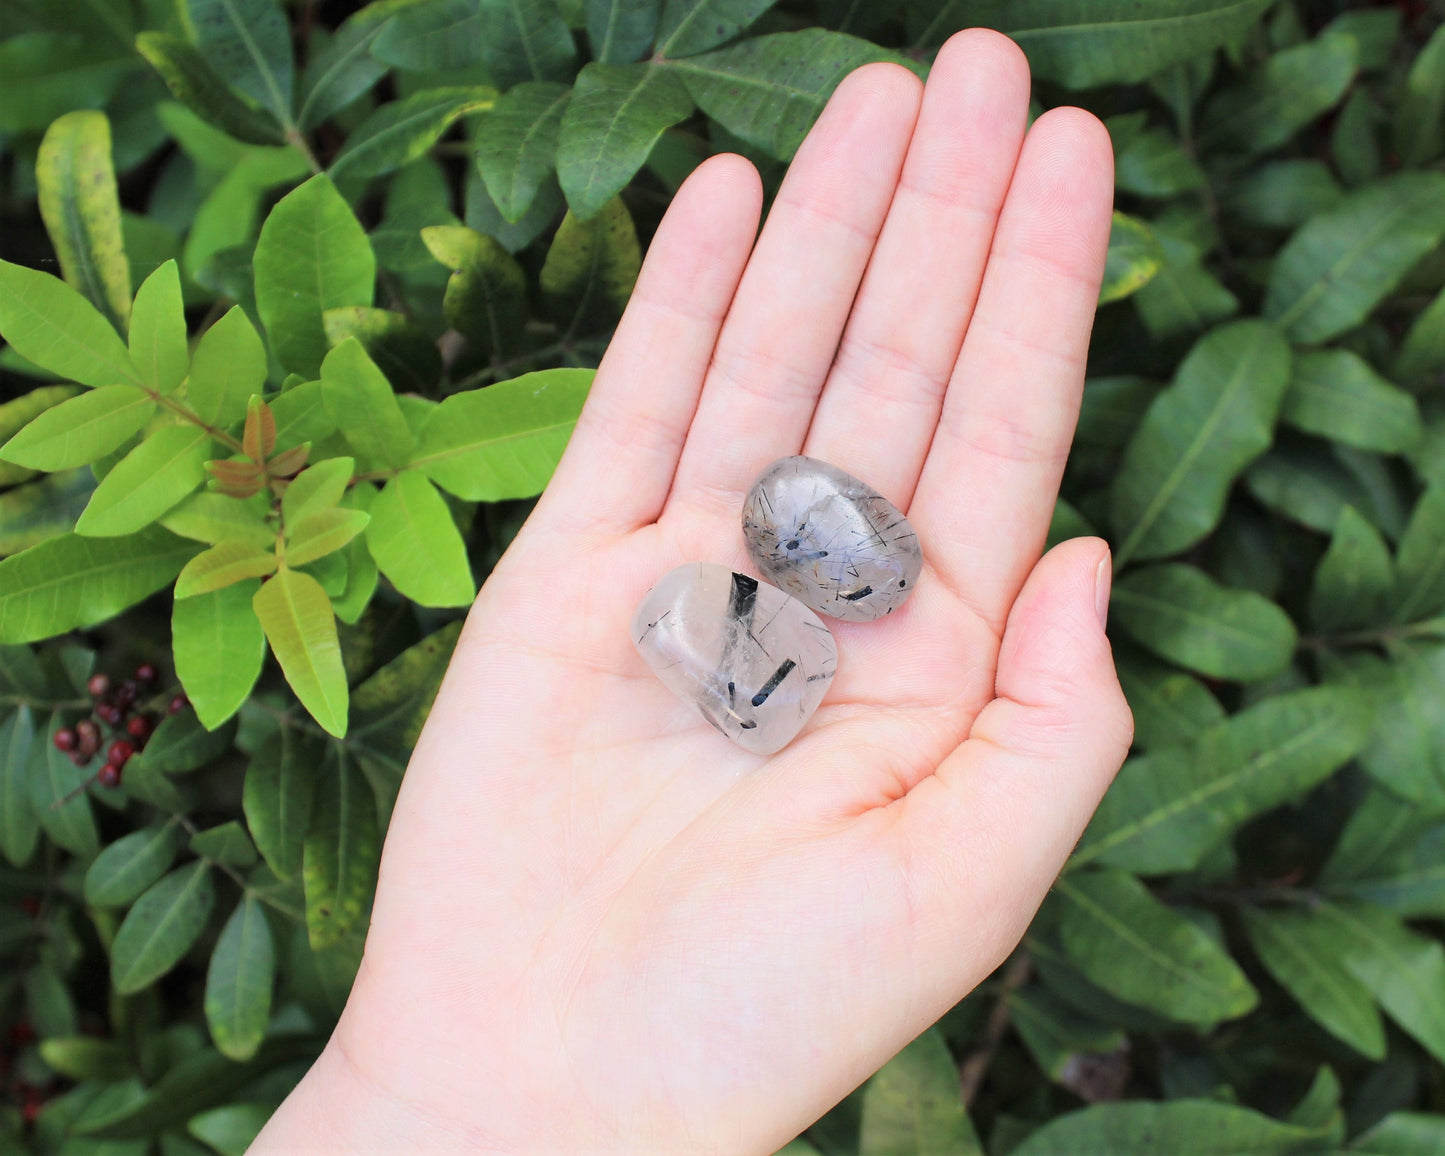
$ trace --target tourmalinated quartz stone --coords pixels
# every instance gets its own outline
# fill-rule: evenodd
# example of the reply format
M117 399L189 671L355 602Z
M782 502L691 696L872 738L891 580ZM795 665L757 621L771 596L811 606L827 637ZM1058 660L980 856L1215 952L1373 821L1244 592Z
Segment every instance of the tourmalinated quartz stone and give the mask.
M640 653L664 684L682 699L696 703L707 720L744 749L760 754L771 754L791 741L815 712L837 668L837 649L828 627L808 608L775 588L719 565L691 562L666 574L641 601L632 621L632 638Z
M818 612L849 621L872 621L894 611L913 593L922 567L922 554L914 528L892 503L855 477L823 461L792 455L772 463L751 487L743 508L743 531L751 557L765 577Z

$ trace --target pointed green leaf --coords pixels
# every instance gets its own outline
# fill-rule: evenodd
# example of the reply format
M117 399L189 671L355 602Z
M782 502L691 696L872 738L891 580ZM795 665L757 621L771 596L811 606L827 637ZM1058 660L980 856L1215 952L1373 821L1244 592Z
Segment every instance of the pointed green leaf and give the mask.
M0 561L0 642L11 643L37 640L107 620L169 583L199 547L156 527L134 535L101 541L66 534Z
M0 456L33 469L54 472L84 466L117 449L144 426L154 412L156 403L146 391L130 385L112 385L99 387L46 409L0 448Z
M294 524L311 515L334 508L343 498L354 474L354 459L339 456L310 465L298 475L287 488L282 500L282 512L287 525Z
M526 81L564 81L569 79L575 67L575 45L569 28L554 0L472 0L485 31L480 39L481 58L487 72L502 90Z
M212 444L208 431L189 424L166 426L154 432L117 463L104 477L77 523L76 533L88 536L109 538L134 533L149 525L202 484L206 475L203 463L211 456Z
M1115 552L1117 565L1131 558L1153 558L1175 553L1199 541L1218 524L1231 483L1242 469L1271 445L1275 418L1289 380L1290 350L1272 326L1251 319L1224 325L1199 340L1181 364L1173 384L1156 398L1126 449L1111 491L1111 515L1121 540Z
M39 1046L40 1055L48 1067L71 1080L98 1080L110 1082L124 1079L132 1074L133 1069L125 1048L113 1041L79 1035L53 1037L42 1041Z
M57 253L64 278L124 332L131 311L131 280L121 228L120 207L112 161L110 124L104 113L81 109L57 119L46 131L35 164L40 212Z
M321 769L313 821L304 843L303 881L305 886L307 927L312 950L321 950L335 943L361 922L371 901L382 847L373 794L368 782L335 745Z
M1307 351L1297 359L1280 414L1283 421L1305 431L1366 450L1395 453L1407 450L1420 441L1424 431L1416 399L1381 377L1359 355L1343 349Z
M356 338L348 338L327 354L321 368L322 395L331 419L364 461L384 466L399 467L406 464L412 453L414 441L390 384Z
M283 569L260 587L253 598L253 607L268 640L293 691L323 729L339 737L346 733L348 690L340 652L334 615L328 596L314 577L294 570Z
M1277 1121L1251 1109L1211 1100L1176 1099L1164 1102L1134 1101L1099 1104L1058 1116L1029 1135L1009 1156L1158 1156L1167 1152L1174 1156L1312 1156L1325 1152L1325 1131Z
M190 772L207 766L232 748L237 726L233 723L208 731L193 712L183 711L165 718L147 742L144 750L133 756L131 765L143 765L151 770L170 774Z
M9 440L24 427L49 409L84 392L79 387L72 385L50 385L34 389L0 405L0 437ZM10 486L34 477L33 471L27 468L0 463L0 486ZM14 552L0 548L0 553Z
M1069 874L1058 881L1061 935L1069 957L1091 981L1119 999L1147 1008L1181 1022L1207 1026L1245 1014L1258 1003L1258 994L1229 955L1194 922L1155 899L1138 879L1122 871L1108 869Z
M1350 506L1345 506L1336 523L1329 547L1316 569L1310 602L1311 619L1319 630L1330 632L1382 625L1387 620L1391 596L1395 586L1394 566L1388 548L1377 529Z
M351 337L357 338L397 392L433 392L442 376L442 359L435 339L423 326L400 313L369 307L345 307L324 311L323 324L328 340L334 346Z
M1313 218L1289 239L1274 262L1263 311L1296 343L1319 343L1356 326L1400 281L1409 270L1445 236L1445 173L1402 173L1380 179L1349 195L1339 205Z
M231 1059L241 1062L253 1056L264 1038L270 1015L272 990L275 974L275 955L270 929L261 901L249 893L244 895L221 932L208 967L204 1004L206 1022L218 1050Z
M160 519L160 524L173 533L200 542L214 544L230 539L243 541L259 549L274 548L276 533L264 520L270 506L268 495L262 494L249 499L240 499L217 493L201 492L187 498Z
M1396 1111L1351 1143L1347 1150L1350 1156L1432 1156L1445 1148L1445 1115Z
M413 71L448 71L473 67L482 62L481 40L493 30L484 20L477 0L431 0L427 3L406 6L391 16L375 40L372 50L376 57L390 65Z
M184 0L187 13L200 52L223 81L268 109L282 125L290 125L294 68L288 22L275 0Z
M177 675L202 725L217 729L245 703L262 669L265 653L265 639L251 602L259 584L251 580L191 598L175 600L172 615L172 635Z
M1445 693L1445 643L1422 640L1410 642L1398 641L1391 646L1389 662L1372 653L1355 653L1329 670L1331 680L1354 686L1373 697L1375 727L1370 740L1360 756L1361 765L1373 777L1398 795L1436 813L1445 812L1445 715L1438 708Z
M1416 316L1401 343L1393 368L1395 378L1411 386L1417 386L1445 367L1445 288L1432 299L1427 307Z
M257 307L276 357L287 370L309 376L317 375L328 347L321 317L326 309L371 305L376 262L364 230L325 174L314 177L287 195L274 207L262 228L253 259Z
M1170 197L1197 188L1206 181L1204 171L1193 157L1186 153L1172 133L1163 128L1150 128L1133 137L1125 147L1116 148L1116 187L1121 190L1148 197Z
M569 211L554 237L539 277L546 309L571 335L609 329L620 317L640 271L640 249L631 217L621 200L616 197L587 222L579 222Z
M1238 298L1205 268L1201 247L1157 227L1155 231L1164 258L1156 273L1133 295L1133 302L1145 326L1156 340L1187 333L1197 333L1232 316L1240 310Z
M222 81L195 46L181 36L149 30L137 36L136 49L157 71L175 97L196 114L238 140L258 144L275 144L283 139L283 132L270 118L241 99Z
M354 129L328 170L333 179L357 180L389 173L425 154L458 118L489 108L497 97L495 90L483 87L438 87L424 89L400 100L383 104Z
M1092 1060L1116 1055L1127 1047L1127 1038L1122 1030L1082 1014L1043 987L1029 986L1009 993L1007 1000L1011 1023L1039 1068L1055 1082L1067 1081Z
M287 526L286 563L292 566L302 566L342 548L366 528L371 516L366 511L334 508L313 513Z
M1395 621L1412 622L1440 612L1445 606L1445 485L1435 485L1426 490L1412 513L1399 546Z
M818 28L751 37L725 49L668 61L668 66L678 72L696 104L731 133L781 160L790 160L832 92L847 74L866 63L902 58L861 39Z
M982 1156L983 1151L963 1104L956 1065L938 1028L930 1028L910 1043L871 1078L863 1090L858 1156L913 1156L924 1153L930 1156Z
M1222 196L1223 204L1230 214L1246 224L1267 228L1285 229L1294 228L1335 205L1342 199L1344 192L1328 166L1321 161L1304 159L1287 159L1267 163L1241 175Z
M586 29L594 60L608 64L623 64L638 60L652 46L662 8L662 0L586 0Z
M666 0L657 37L657 51L661 56L684 57L704 52L735 37L775 4L778 0Z
M33 716L30 706L22 703L0 723L0 853L15 867L22 867L30 860L38 841L39 822L31 802L29 784L35 735Z
M480 358L502 356L516 349L527 320L527 297L526 276L518 263L497 240L462 226L435 226L422 229L422 239L437 260L454 271L445 291L444 308L448 321L454 329L466 336Z
M209 864L198 861L171 873L149 888L136 902L122 923L111 945L111 978L115 990L122 995L133 994L144 989L170 971L198 939L205 927L215 899L214 882Z
M1387 1049L1383 1023L1367 988L1339 963L1331 928L1308 911L1273 910L1245 907L1240 911L1253 946L1266 968L1316 1022L1372 1060L1382 1059Z
M561 122L557 150L557 172L570 208L580 221L590 218L626 186L646 162L653 147L666 129L688 117L694 111L690 95L675 74L662 65L614 65L590 63L580 72Z
M406 4L380 3L369 5L347 18L322 48L308 59L299 96L298 126L304 132L310 131L352 103L377 83L387 72L387 66L372 55L371 47L395 11Z
M189 363L187 329L178 268L174 260L168 260L154 270L137 291L131 312L129 334L129 353L143 383L163 393L172 393L187 374Z
M1415 58L1406 76L1404 90L1400 95L1392 127L1393 149L1405 167L1418 167L1438 157L1445 148L1445 29L1437 28Z
M128 352L112 325L79 293L56 277L0 260L0 335L18 354L60 377L93 386L127 383L139 384L139 377Z
M548 83L523 83L506 92L480 122L475 139L477 167L491 197L505 221L518 222L531 207L546 177L554 170L561 120L572 90L567 86Z
M238 821L232 820L193 834L188 847L193 853L218 865L239 870L248 869L256 864L258 859L256 848L243 826Z
M1135 727L1135 748L1141 750L1188 740L1225 718L1225 713L1217 698L1197 679L1186 673L1158 662L1132 648L1117 647L1116 663L1119 680L1134 717Z
M0 555L18 553L71 531L95 489L95 481L90 469L77 469L43 477L30 483L12 488L0 495Z
M246 822L257 847L275 873L283 879L291 879L302 871L303 844L310 827L317 774L325 752L319 740L290 728L283 728L279 737L268 742L257 751L247 769L243 788L243 806Z
M176 599L185 599L213 592L249 578L267 577L277 569L278 561L275 550L262 550L246 541L227 539L193 557L177 578L175 593Z
M31 749L29 784L31 807L45 833L59 846L83 858L94 856L99 849L99 837L86 785L93 779L93 772L75 765L66 754L55 748L52 735L60 728L62 720L58 712L51 717L43 740L34 742Z
M1300 796L1334 772L1365 745L1373 719L1366 696L1341 687L1319 687L1271 697L1206 730L1188 744L1161 747L1126 763L1099 807L1071 863L1076 866L1096 860L1147 875L1191 870L1246 820Z
M477 593L466 554L466 546L446 504L432 484L421 472L407 469L388 482L371 505L366 543L381 572L407 597L425 606L466 606Z
M103 907L124 907L129 905L168 871L186 839L177 821L172 822L144 827L124 836L107 846L90 865L84 880L85 903Z
M190 407L204 422L217 427L230 427L244 418L250 397L261 392L266 378L266 353L259 336L242 308L236 305L206 331L198 342L192 362L185 397Z

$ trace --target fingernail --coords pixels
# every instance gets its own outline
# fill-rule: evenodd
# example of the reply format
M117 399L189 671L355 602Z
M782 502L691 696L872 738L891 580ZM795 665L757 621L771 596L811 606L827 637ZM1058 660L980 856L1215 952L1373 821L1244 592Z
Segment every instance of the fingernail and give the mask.
M1100 626L1105 627L1107 623L1112 577L1112 555L1107 550L1098 564L1096 571L1095 606Z

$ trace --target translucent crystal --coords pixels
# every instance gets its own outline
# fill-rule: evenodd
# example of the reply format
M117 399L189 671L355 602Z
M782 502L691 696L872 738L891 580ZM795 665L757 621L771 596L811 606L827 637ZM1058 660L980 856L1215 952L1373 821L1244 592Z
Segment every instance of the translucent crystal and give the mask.
M767 579L820 613L851 621L871 621L892 612L912 594L922 568L922 554L914 528L894 505L863 482L829 463L799 455L777 460L762 473L749 492L743 508L743 532L752 559Z
M772 754L792 740L815 712L837 668L837 649L828 627L810 609L775 588L720 565L691 562L667 573L642 600L632 620L632 638L638 650L663 683L683 700L696 703L706 720L743 748L759 754Z

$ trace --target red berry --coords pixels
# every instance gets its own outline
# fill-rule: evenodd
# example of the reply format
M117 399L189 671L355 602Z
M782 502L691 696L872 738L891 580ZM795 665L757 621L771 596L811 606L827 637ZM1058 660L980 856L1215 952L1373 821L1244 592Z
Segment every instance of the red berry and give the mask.
M97 774L97 779L101 785L108 787L114 787L119 784L121 776L121 767L107 761L100 769Z
M55 732L53 739L55 747L59 750L67 752L76 750L79 742L77 734L73 729L63 728Z
M124 709L135 702L138 694L138 685L132 680L125 680L115 689L114 698L115 703Z
M135 754L135 746L127 740L118 740L110 745L107 757L108 762L121 768Z
M154 727L154 721L149 715L141 714L131 715L125 724L125 731L134 738L143 741L151 734Z
M105 673L97 673L88 679L87 688L90 696L97 699L106 694L112 684L110 679Z
M152 685L157 682L159 674L155 665L147 662L137 666L134 672L134 678L139 684Z
M103 722L112 727L121 726L127 712L119 705L111 703L102 703L96 709L96 714Z
M83 719L75 727L78 740L78 753L86 760L98 750L100 743L101 736L99 728L93 720Z
M178 694L170 700L168 707L168 713L174 715L184 710L190 706L190 702L188 698L185 694Z

